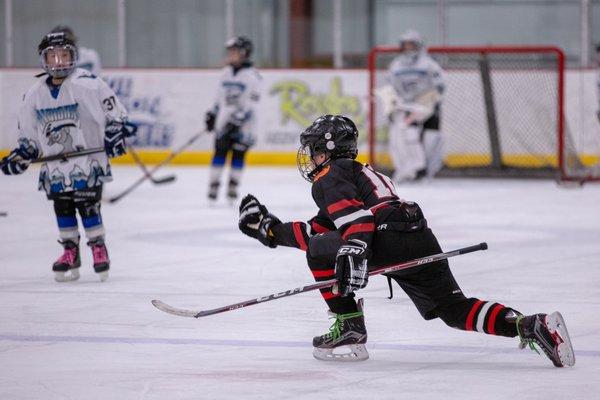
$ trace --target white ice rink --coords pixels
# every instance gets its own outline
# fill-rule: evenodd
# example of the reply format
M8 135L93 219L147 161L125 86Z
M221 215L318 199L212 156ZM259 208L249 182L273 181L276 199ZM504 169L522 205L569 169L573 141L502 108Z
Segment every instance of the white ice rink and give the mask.
M207 168L171 168L160 172L177 174L177 182L157 187L147 183L117 204L102 205L111 262L111 279L101 284L92 270L89 248L82 246L81 280L62 284L54 282L50 264L61 254L51 203L37 189L37 169L17 177L0 176L0 210L9 214L0 218L0 399L373 399L570 399L600 399L600 184L590 184L581 189L563 189L549 181L443 180L399 188L401 196L419 202L445 250L487 241L490 249L450 259L453 272L466 295L500 302L526 313L561 311L567 322L578 358L574 368L555 369L547 358L517 347L518 340L450 329L439 320L425 322L398 286L393 300L388 300L386 279L377 276L363 292L371 358L364 363L327 363L312 359L311 337L325 333L330 325L323 300L316 291L197 320L164 314L150 305L154 297L179 307L198 309L217 307L313 282L302 251L286 248L268 249L237 231L237 208L223 204L209 209L205 199L208 172ZM283 220L311 218L316 209L310 197L310 187L294 169L248 169L240 190L253 193ZM105 198L116 194L141 174L135 167L115 167L116 181L106 186Z

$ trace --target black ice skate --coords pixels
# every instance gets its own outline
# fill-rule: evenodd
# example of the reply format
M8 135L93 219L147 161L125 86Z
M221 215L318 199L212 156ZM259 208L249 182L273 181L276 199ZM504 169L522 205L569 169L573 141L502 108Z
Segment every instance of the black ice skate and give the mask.
M231 204L235 203L238 197L238 193L237 190L238 184L237 180L231 179L230 180L228 186L227 196Z
M365 346L367 339L367 333L364 321L363 306L363 299L358 300L358 312L346 314L339 314L335 315L335 320L328 333L314 338L313 343L314 348L313 355L316 359L327 361L360 361L368 359L369 355Z
M532 343L537 344L550 359L556 367L571 366L575 365L575 356L567 329L562 316L558 311L548 315L544 314L539 314L528 316L518 316L516 320L518 333L521 340L519 347L524 349L528 344L531 349L539 353Z
M219 187L219 182L211 182L209 188L208 194L208 198L210 202L215 202L217 199Z
M92 250L94 271L97 273L101 281L103 282L108 279L109 273L110 262L107 250L103 240L101 239L97 239L88 243Z
M55 274L55 280L58 282L76 281L80 276L78 268L79 268L81 264L80 260L79 247L76 242L69 240L60 242L64 248L64 252L54 264L52 269Z

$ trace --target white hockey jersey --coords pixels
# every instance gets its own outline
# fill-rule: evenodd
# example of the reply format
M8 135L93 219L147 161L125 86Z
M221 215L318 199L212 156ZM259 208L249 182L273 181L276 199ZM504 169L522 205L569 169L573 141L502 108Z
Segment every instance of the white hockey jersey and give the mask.
M96 76L100 76L101 72L101 64L99 54L93 49L82 47L78 47L78 56L77 67L84 69L90 72Z
M422 94L435 88L440 94L444 92L444 84L442 70L439 65L428 55L422 51L417 59L414 63L407 63L405 56L397 56L391 63L388 69L388 83L392 85L399 97L406 102L411 103Z
M114 93L104 81L85 70L78 68L58 87L49 86L50 78L46 76L41 77L24 96L18 119L19 138L33 141L40 152L40 157L87 149L104 147L105 127L109 121L125 121L127 112ZM60 193L97 186L112 179L110 167L106 153L100 152L85 156L72 158L65 161L53 161L41 164L38 189L45 190L47 194Z
M262 84L262 78L256 69L249 64L234 72L234 68L229 65L223 68L221 75L219 88L216 95L213 110L217 115L215 126L217 132L220 132L227 123L231 121L242 121L241 130L243 136L242 141L250 145L254 142L254 130L256 118L255 111L261 96Z

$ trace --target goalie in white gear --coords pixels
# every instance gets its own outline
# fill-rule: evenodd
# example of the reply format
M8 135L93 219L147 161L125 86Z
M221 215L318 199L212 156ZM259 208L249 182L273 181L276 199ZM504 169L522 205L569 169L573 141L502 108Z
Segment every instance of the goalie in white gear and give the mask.
M432 178L443 166L443 140L440 130L440 112L444 83L441 67L426 53L423 41L417 31L410 30L401 36L400 42L401 54L392 61L388 70L388 85L378 90L378 94L384 102L384 110L389 122L389 147L395 171L393 179L398 182L416 180L425 176Z
M231 153L231 166L228 185L227 196L233 202L238 196L237 190L245 162L246 151L254 144L255 109L261 95L262 78L252 64L250 58L253 48L252 42L244 36L238 36L228 40L225 45L227 52L227 66L223 68L219 87L213 107L205 114L206 131L215 131L215 151L212 159L208 197L210 201L216 201L218 194L221 176L229 153Z

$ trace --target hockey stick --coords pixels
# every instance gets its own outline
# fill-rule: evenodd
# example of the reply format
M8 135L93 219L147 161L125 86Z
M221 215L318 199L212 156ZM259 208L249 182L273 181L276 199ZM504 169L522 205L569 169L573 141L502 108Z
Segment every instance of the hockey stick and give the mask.
M129 151L137 165L141 168L145 175L148 175L148 179L150 179L152 183L157 184L162 184L174 181L176 179L175 175L169 175L159 178L155 178L151 175L146 167L143 163L139 156L132 146L128 146Z
M159 300L152 300L151 303L158 309L167 313L180 316L198 318L229 311L261 303L286 297L318 289L324 289L332 286L338 282L334 279L329 280L280 292L257 298L213 309L202 311L194 311L173 307ZM407 269L464 254L487 249L487 243L484 242L477 245L470 246L447 252L424 257L374 270L369 272L369 276L377 275Z
M146 180L150 178L155 171L167 164L177 156L184 150L205 134L205 131L203 131L193 136L186 142L174 151L163 161L152 168L148 173L141 177L121 193L109 199L109 203L114 203L118 201L127 195L134 190Z
M31 159L31 163L39 163L58 160L67 161L68 159L87 155L97 153L104 152L106 148L102 147L97 148L92 148L83 150L68 152L60 154L43 157L32 160ZM7 156L0 164L0 167L14 159L16 156L16 154Z

